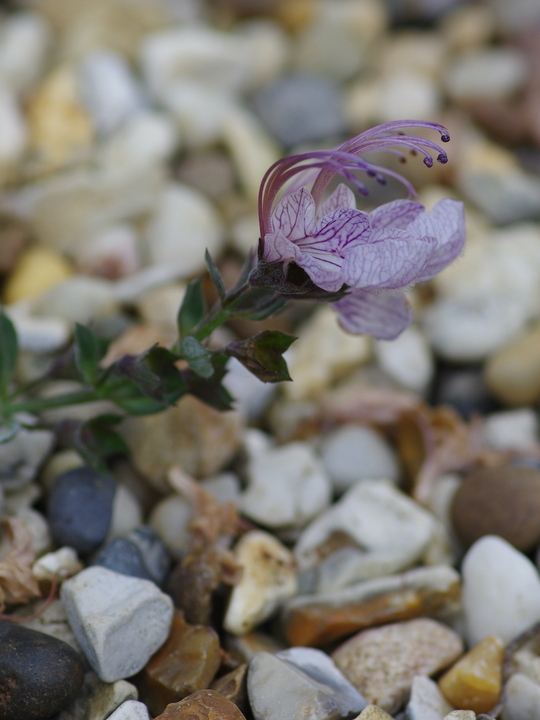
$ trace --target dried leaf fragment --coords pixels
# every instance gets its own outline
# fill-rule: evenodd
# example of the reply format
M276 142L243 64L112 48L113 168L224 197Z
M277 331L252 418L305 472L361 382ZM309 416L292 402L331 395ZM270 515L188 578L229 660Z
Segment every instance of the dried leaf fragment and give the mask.
M24 523L18 517L7 517L2 522L2 526L11 544L6 555L0 562L0 609L3 610L7 604L27 603L31 598L41 596L38 582L32 573L32 567L35 560L35 555L31 546L31 537Z

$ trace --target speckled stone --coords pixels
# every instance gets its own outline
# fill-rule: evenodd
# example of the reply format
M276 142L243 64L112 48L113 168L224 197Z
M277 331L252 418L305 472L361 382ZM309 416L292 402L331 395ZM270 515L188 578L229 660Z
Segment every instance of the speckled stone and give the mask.
M180 702L169 704L163 713L153 719L155 720L245 720L245 717L237 707L229 700L213 690L209 689L204 689L193 693Z
M463 650L463 644L460 637L447 627L433 620L424 618L362 631L338 648L332 655L338 667L369 702L376 704L390 713L394 713L405 701L415 675L432 675L448 666L460 656Z
M5 620L0 620L0 717L5 720L41 720L57 713L74 700L83 682L84 670L83 664L78 654L67 644L46 634L25 628Z

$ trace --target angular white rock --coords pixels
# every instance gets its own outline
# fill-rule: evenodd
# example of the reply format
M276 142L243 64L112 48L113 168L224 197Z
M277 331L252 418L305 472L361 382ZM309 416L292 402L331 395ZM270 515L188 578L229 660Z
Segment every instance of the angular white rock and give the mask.
M436 683L427 676L419 675L414 677L411 688L410 697L406 710L407 717L411 720L440 720L452 710L451 706L442 695Z
M301 568L305 569L316 566L319 561L317 548L326 541L333 532L342 532L351 537L364 552L365 577L372 577L370 567L378 563L393 561L393 569L389 572L395 572L414 563L424 552L434 532L434 520L430 514L388 482L380 480L364 480L352 487L343 498L310 524L302 533L295 547L295 554ZM361 574L362 564L357 569L358 576L350 581L363 579Z
M540 620L540 577L534 565L521 553L500 537L496 536L485 536L474 543L465 556L462 564L463 586L462 595L467 637L470 646L475 645L488 635L493 634L498 635L506 644L526 629Z
M118 707L112 714L108 716L108 720L150 720L150 716L146 705L141 702L133 700L127 700Z
M351 425L344 425L325 436L321 444L320 450L323 463L333 483L336 492L341 493L347 490L358 481L382 479L397 482L400 474L399 465L393 450L383 437L368 426Z
M219 218L214 208L202 193L186 185L179 183L169 183L164 189L158 201L157 208L146 229L146 240L147 250L151 264L175 269L179 277L186 278L204 270L204 248L213 256L217 255L222 248L223 232Z
M408 389L419 392L425 392L433 376L434 364L432 353L423 333L416 326L410 326L397 338L393 341L376 341L374 350L380 367L389 376Z
M80 561L75 550L70 547L63 547L55 551L43 555L36 561L32 567L32 573L38 581L51 581L55 578L61 580L71 577L81 571L84 566Z
M505 685L504 696L504 720L529 720L538 716L540 705L540 685L535 682L525 675L520 673L514 673Z
M16 93L23 92L29 89L39 77L43 70L44 58L50 42L50 31L42 15L34 12L17 12L4 17L0 26L0 84L8 87Z
M150 581L126 576L101 567L90 567L62 584L61 599L73 631L89 663L104 682L111 682L131 676L141 670L152 655L167 640L173 615L173 605L171 597L163 593Z
M85 55L80 63L78 81L80 98L91 116L98 131L106 135L115 130L124 121L144 106L144 100L142 92L135 80L127 63L120 54L107 50L96 50Z
M325 690L339 706L342 716L346 717L355 712L361 712L367 704L366 700L341 672L328 654L314 648L296 646L277 653L276 657L286 661L296 667L312 679L324 686Z
M224 628L233 634L244 635L272 615L282 602L296 594L297 590L296 565L293 554L273 536L263 531L250 531L242 536L234 550L235 560L242 570L240 581L233 587L224 619Z
M249 462L247 471L249 487L239 498L239 508L249 518L267 527L302 527L328 506L331 498L331 485L322 465L309 444L295 441L284 446L257 453Z

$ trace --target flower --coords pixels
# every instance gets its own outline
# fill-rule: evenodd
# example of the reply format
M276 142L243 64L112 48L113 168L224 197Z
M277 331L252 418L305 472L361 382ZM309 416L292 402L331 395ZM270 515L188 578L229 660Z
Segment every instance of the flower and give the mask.
M259 196L259 213L261 236L259 259L262 264L281 265L286 276L291 262L304 271L313 285L331 295L343 329L355 333L368 333L384 339L394 339L413 319L404 290L414 284L431 279L458 256L463 246L465 237L462 203L449 199L441 200L429 213L419 202L409 199L391 201L368 213L357 209L354 193L347 185L341 183L327 199L322 199L332 177L339 175L345 178L364 196L368 189L353 172L360 170L384 184L386 175L398 178L408 190L409 198L416 193L407 180L396 173L371 164L361 156L365 153L382 150L404 157L400 147L422 154L427 167L433 166L432 153L436 153L438 162L447 163L446 153L437 144L419 137L402 134L405 127L421 127L439 131L442 143L450 140L446 130L442 125L418 121L387 123L362 133L334 150L314 151L281 159L269 169L262 181Z

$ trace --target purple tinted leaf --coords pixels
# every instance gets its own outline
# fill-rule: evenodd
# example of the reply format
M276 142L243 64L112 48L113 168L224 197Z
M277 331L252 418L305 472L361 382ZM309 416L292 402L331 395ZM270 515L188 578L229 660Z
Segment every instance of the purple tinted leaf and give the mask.
M337 302L333 303L333 307L339 314L338 320L343 329L354 334L363 333L372 335L380 339L394 340L412 321L412 311L409 303L404 293L397 291L373 290L355 290Z

